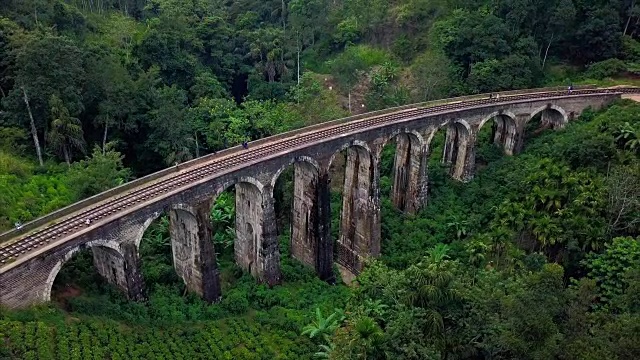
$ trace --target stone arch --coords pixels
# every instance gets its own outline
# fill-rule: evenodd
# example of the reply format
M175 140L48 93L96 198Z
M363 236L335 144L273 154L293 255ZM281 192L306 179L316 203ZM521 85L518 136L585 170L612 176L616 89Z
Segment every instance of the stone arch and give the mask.
M462 119L457 119L452 122L453 127L454 125L458 131L463 130L465 133L465 135L469 136L472 134L472 130L470 125L466 120Z
M198 224L196 214L194 209L188 205L184 204L178 204L171 207L171 211L176 213L170 213L170 231L172 254L174 261L174 267L178 275L183 274L183 270L177 262L184 262L190 257L190 251L186 250L192 246L196 246L196 244L191 244L188 238L189 234L186 227L188 224L190 228L196 228L197 230ZM181 226L175 225L179 222Z
M337 150L333 152L327 165L327 170L330 169L332 164L338 154L344 150L353 147L360 151L365 151L369 156L372 162L374 158L374 153L370 147L366 142L359 140L352 140L341 145Z
M517 118L515 114L510 111L499 110L492 113L486 117L479 123L477 131L479 133L483 126L489 121L495 118L495 117L502 116L510 118L513 122L515 124Z
M478 138L483 127L487 122L492 121L492 127L491 129L492 133L490 139L491 142L502 147L505 154L512 155L514 149L517 133L517 118L515 114L509 111L504 111L500 110L492 113L483 119L479 124L475 134L475 140L477 145Z
M430 151L431 145L433 140L438 132L440 131L448 125L450 121L448 120L442 122L435 127L430 130L427 135L425 139L424 145L426 150Z
M90 249L95 246L103 247L117 253L118 255L123 256L119 244L114 241L106 240L95 240L75 247L66 252L62 259L58 261L50 272L46 281L43 292L39 297L42 302L49 302L51 299L52 288L56 278L63 266L75 256L79 252L83 250Z
M153 221L154 221L160 217L164 212L156 211L150 217L146 219L136 231L134 238L134 242L137 253L139 253L139 248L144 234Z
M409 213L415 213L418 208L418 200L421 174L426 170L426 164L423 157L425 146L424 141L424 137L416 131L396 131L389 136L385 138L378 150L379 152L375 159L380 177L383 171L390 171L389 175L391 180L390 187L385 188L384 193L388 191L390 198L396 209ZM387 163L384 170L383 165L382 153L391 140L395 141L394 145L395 153L391 164ZM380 192L383 192L382 185L380 184Z
M423 136L418 131L414 130L403 130L399 129L394 131L388 136L384 137L383 141L378 148L378 152L376 155L379 160L380 156L383 149L389 142L395 138L400 135L407 135L409 138L412 144L417 144L421 149L426 145L425 140Z
M443 163L451 165L450 170L450 176L457 180L465 180L468 176L468 169L474 168L470 161L473 161L474 155L473 138L474 134L468 122L463 119L455 119L449 123L447 127L443 158Z
M287 160L275 173L270 182L269 197L273 202L275 227L278 234L286 233L287 225L290 230L289 255L306 265L315 269L323 280L334 275L330 272L325 271L325 267L331 270L332 261L331 257L323 262L322 247L326 238L321 233L321 222L320 217L322 213L321 207L327 205L328 196L324 197L320 194L329 189L325 172L323 175L321 165L314 159L308 156L297 156ZM280 188L276 185L286 169L293 170L292 188ZM277 193L276 189L283 190L282 195ZM284 218L277 216L284 214ZM327 262L330 266L324 266Z
M232 186L242 183L246 183L254 185L260 193L263 193L265 188L264 184L257 179L253 177L247 176L241 176L236 178L230 179L222 183L218 186L216 186L215 191L212 195L212 200L213 198L212 204L218 196Z
M271 180L270 184L272 195L277 181L282 172L286 170L291 165L296 163L303 164L312 168L318 175L320 172L320 164L314 159L308 156L297 156L292 158L288 161L276 171Z
M554 113L561 116L561 120L560 124L554 124L554 128L558 127L562 127L568 123L569 119L568 115L564 109L556 105L552 104L548 104L535 109L527 119L523 126L526 126L526 124L539 114L543 114L544 117L544 112L549 112Z

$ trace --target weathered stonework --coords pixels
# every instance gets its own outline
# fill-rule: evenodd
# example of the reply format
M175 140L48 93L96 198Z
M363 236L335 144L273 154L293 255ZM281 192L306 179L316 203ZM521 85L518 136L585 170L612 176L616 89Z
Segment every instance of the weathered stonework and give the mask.
M262 193L253 184L247 183L239 183L235 185L236 193L236 240L234 244L234 248L236 263L241 267L256 277L259 273L258 254L262 237L263 228L262 227L263 210L262 203Z
M524 146L524 130L528 121L540 113L543 123L559 129L589 106L597 109L621 96L611 93L481 104L398 120L356 131L342 133L260 158L255 158L235 167L184 185L180 188L119 211L70 236L55 239L28 254L0 267L0 304L13 308L49 301L53 282L60 268L80 249L100 247L93 254L99 273L124 290L131 299L144 299L144 293L139 269L138 248L145 230L154 219L181 204L208 204L227 188L236 185L236 262L260 280L272 285L281 281L273 195L273 185L280 171L300 159L316 160L313 177L305 164L296 165L296 183L294 211L295 231L291 244L294 256L317 270L320 277L332 281L333 242L329 235L331 214L328 169L336 152L347 148L347 166L344 186L340 236L336 245L337 261L356 273L362 269L362 259L380 254L380 217L379 158L382 144L398 136L398 150L394 167L394 203L411 213L427 203L427 161L435 132L446 131L446 142L442 160L451 165L451 176L464 182L472 178L475 165L475 140L482 126L498 117L493 140L503 145L507 154L518 153ZM176 269L190 289L209 299L216 299L215 271L208 262L214 255L208 256L211 230L202 224L208 223L207 211L192 209L173 217L172 232L176 240L173 246L177 254Z
M318 222L318 170L308 163L304 162L298 162L294 164L294 180L293 197L292 218L291 253L293 257L305 264L310 266L316 268L318 240L317 226Z
M341 221L341 230L338 245L337 261L348 269L357 272L361 271L363 259L370 256L378 256L380 249L380 226L379 189L374 182L376 171L376 164L369 150L361 146L350 146L347 150Z
M456 120L447 127L444 156L444 162L451 165L450 174L454 179L462 181L468 181L473 175L472 170L474 167L475 155L473 143L475 138L471 131L469 126L465 120Z
M501 146L507 155L513 155L515 144L517 129L515 115L499 114L492 119L492 137L494 144Z
M423 161L428 159L422 147L419 139L412 134L408 133L404 133L396 136L396 149L394 161L394 181L392 189L392 200L395 207L400 210L410 214L416 213L421 206L421 187L424 186L425 168Z
M146 299L144 282L140 270L139 258L135 246L129 243L121 245L120 253L119 251L103 246L95 246L91 248L94 260L94 265L98 273L109 283L114 285L123 291L130 300L142 301Z
M212 239L212 227L210 219L210 205L207 201L194 207L190 206L177 206L170 211L170 229L173 259L174 267L177 275L183 279L188 289L200 295L206 302L217 302L222 296L218 269L216 259L216 255Z

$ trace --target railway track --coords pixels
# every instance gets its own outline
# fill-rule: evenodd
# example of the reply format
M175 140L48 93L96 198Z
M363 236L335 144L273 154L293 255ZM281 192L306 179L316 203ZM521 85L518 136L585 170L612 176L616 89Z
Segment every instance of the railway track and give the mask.
M499 100L485 98L449 103L423 108L418 107L334 125L289 137L270 143L263 144L222 157L213 159L208 163L200 164L140 186L80 211L70 215L56 223L35 230L15 240L0 244L0 267L12 262L36 249L62 237L69 236L102 220L134 206L154 199L166 193L188 185L206 177L213 177L220 172L243 166L253 160L266 157L307 144L328 139L337 135L342 135L407 119L476 106L555 97L566 96L567 92L544 92L506 96ZM640 93L640 88L617 88L613 89L574 90L571 96L610 93ZM90 218L90 224L84 223Z

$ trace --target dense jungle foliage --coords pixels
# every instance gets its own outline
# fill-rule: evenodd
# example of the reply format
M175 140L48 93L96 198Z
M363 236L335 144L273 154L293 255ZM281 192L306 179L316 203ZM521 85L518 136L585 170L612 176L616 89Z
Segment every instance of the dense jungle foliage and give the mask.
M489 140L488 125L477 141L478 176L468 185L451 181L436 154L430 158L430 195L428 207L413 217L394 211L389 198L394 145L386 146L381 166L383 239L381 258L369 264L354 287L326 284L289 255L288 213L292 197L291 170L280 177L276 194L284 284L271 289L258 283L233 264L234 194L230 190L217 199L212 215L224 296L219 304L209 305L187 291L173 269L167 218L162 216L146 232L140 249L149 302L131 303L95 273L90 250L79 254L57 275L52 304L18 311L0 310L0 359L313 359L638 359L640 353L640 106L624 100L601 112L588 111L562 131L529 131L523 154L506 158ZM640 61L640 8L635 0L542 0L538 1L488 0L291 0L269 1L235 0L8 0L0 2L0 231L161 168L254 139L359 112L451 96L548 85L635 83ZM337 238L341 198L338 185L332 195L332 235ZM434 154L441 150L443 139L439 133Z

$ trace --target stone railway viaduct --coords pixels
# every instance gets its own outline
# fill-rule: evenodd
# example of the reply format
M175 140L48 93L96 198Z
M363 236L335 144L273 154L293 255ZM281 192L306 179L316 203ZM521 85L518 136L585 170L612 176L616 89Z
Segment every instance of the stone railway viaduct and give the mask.
M124 291L130 299L141 300L145 298L138 251L145 229L163 213L169 212L173 259L176 272L184 281L188 289L213 302L221 297L220 283L212 238L210 212L214 199L227 188L235 185L236 203L236 239L234 249L237 264L263 282L274 285L281 281L273 192L276 181L283 170L293 164L294 172L291 255L314 269L320 278L332 282L334 260L355 274L360 271L365 258L380 255L380 212L379 165L382 148L393 139L396 145L392 199L397 208L412 214L427 204L428 180L427 166L433 137L439 130L447 133L441 161L450 165L450 176L461 181L469 181L474 174L476 137L483 126L493 126L493 141L501 146L506 154L516 154L523 146L525 125L538 114L542 124L559 130L588 107L599 108L636 89L579 89L570 95L565 92L531 92L516 94L503 93L499 102L485 97L430 106L414 105L378 114L367 114L350 121L335 121L256 141L246 150L238 147L191 161L97 196L26 225L24 229L0 234L0 286L0 305L15 308L49 301L53 283L62 266L81 249L91 248L97 271L108 281ZM330 168L334 159L345 150L346 158L340 233L337 243L330 236Z

